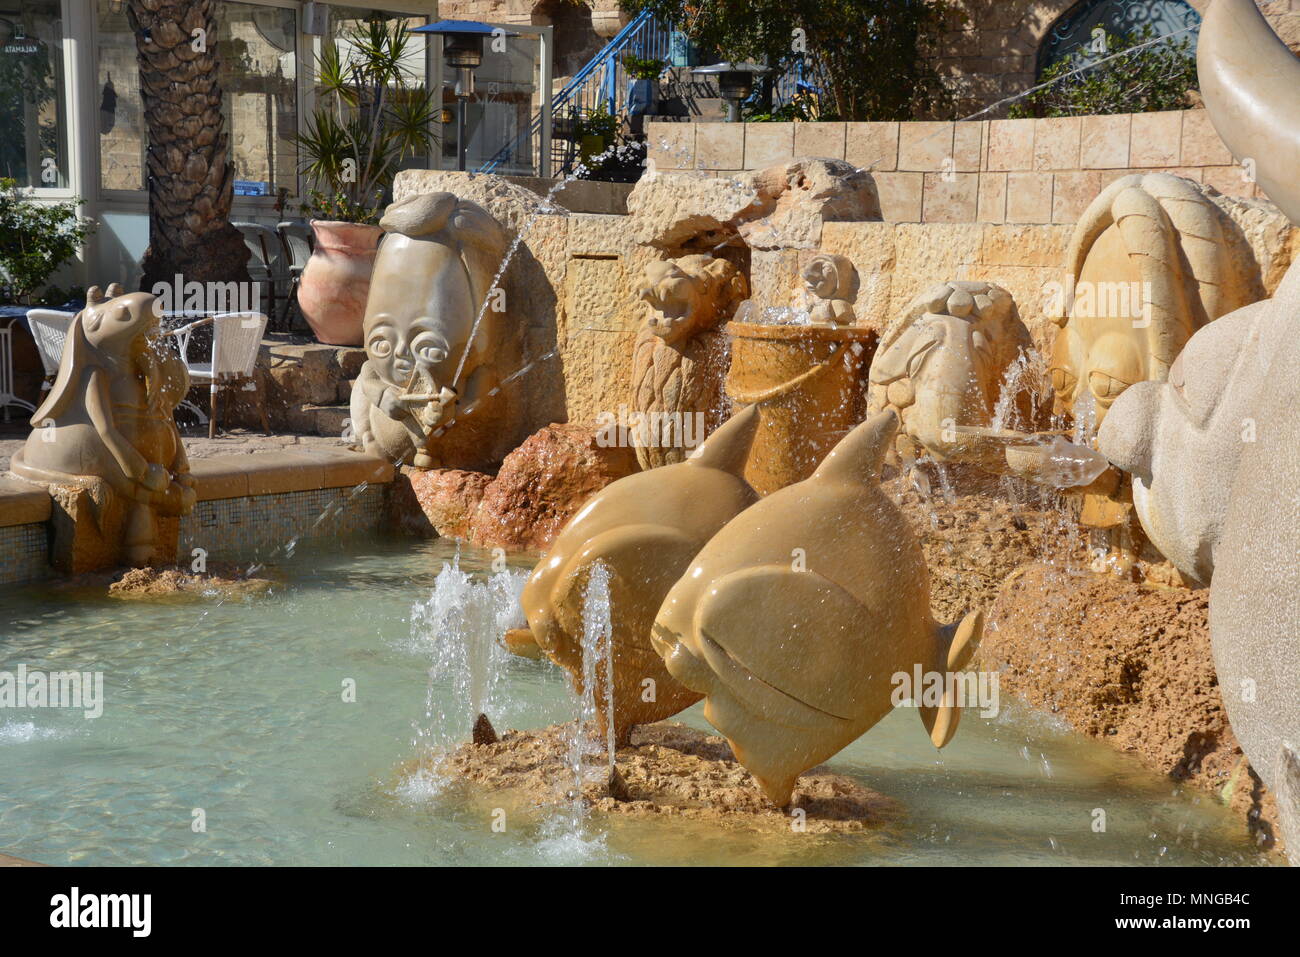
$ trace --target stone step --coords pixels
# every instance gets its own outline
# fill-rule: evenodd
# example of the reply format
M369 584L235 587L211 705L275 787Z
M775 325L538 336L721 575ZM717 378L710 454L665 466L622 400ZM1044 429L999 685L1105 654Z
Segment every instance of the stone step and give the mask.
M335 405L305 405L302 410L303 415L312 422L311 433L326 436L340 436L344 429L345 423L350 417L350 409L346 403Z

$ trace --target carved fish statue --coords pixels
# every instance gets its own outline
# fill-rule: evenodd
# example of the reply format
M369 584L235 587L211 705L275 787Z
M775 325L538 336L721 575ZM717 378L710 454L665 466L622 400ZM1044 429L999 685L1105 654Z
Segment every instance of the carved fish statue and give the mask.
M759 498L741 475L759 420L756 406L732 416L687 461L629 475L611 484L587 502L568 523L527 581L520 600L530 628L508 632L505 643L517 653L528 654L531 645L570 672L579 691L583 690L584 599L593 567L601 563L609 573L614 678L613 707L616 736L625 743L633 725L665 719L699 700L700 695L681 686L668 673L650 643L650 628L663 598L701 548L725 524ZM596 701L606 700L604 668L596 673ZM598 718L604 731L604 708Z
M655 621L652 640L671 674L689 689L706 697L705 716L730 742L735 754L776 806L788 805L798 775L840 751L893 710L900 675L952 673L967 665L982 632L983 613L972 612L957 626L938 626L930 616L928 572L920 545L901 511L879 486L883 459L898 427L897 415L886 410L857 427L832 450L810 478L772 493L731 521L703 549L665 599ZM942 748L954 734L960 713L951 681L940 699L919 711L934 744Z

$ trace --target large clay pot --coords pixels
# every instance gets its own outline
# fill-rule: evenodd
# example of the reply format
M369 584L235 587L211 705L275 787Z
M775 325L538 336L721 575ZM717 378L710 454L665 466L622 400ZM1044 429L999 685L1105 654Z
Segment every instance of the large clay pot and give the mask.
M723 329L732 339L731 363L726 383L727 394L737 406L761 405L761 420L743 477L763 496L809 477L825 456L860 420L863 412L863 379L877 340L874 330L864 327L729 322Z
M361 347L363 343L362 323L378 244L384 232L377 226L335 221L311 220L316 246L301 277L297 303L320 343Z

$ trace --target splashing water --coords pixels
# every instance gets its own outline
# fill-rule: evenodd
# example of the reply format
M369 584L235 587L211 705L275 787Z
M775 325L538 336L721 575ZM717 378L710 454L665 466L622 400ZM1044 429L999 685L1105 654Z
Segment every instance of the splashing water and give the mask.
M1039 384L1046 380L1046 363L1041 353L1034 349L1022 350L1005 371L997 400L992 413L991 428L996 431L1030 428L1031 423L1021 421L1019 401L1022 394L1030 396L1030 401L1036 404L1040 391ZM1031 419L1035 410L1031 409Z
M516 568L497 572L487 581L476 580L470 573L461 569L458 553L450 563L444 563L428 599L413 606L411 618L411 642L416 650L432 652L423 728L417 727L413 744L446 748L462 743L478 714L491 715L502 707L502 684L511 655L496 639L509 628L523 626L519 600L527 573ZM454 691L448 698L435 694L434 688L449 681Z

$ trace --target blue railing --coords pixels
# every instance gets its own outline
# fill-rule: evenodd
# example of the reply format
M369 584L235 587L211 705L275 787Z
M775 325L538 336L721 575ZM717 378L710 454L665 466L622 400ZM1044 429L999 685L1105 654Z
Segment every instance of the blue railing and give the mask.
M563 135L566 125L571 131L582 117L601 110L612 116L620 115L625 105L629 81L622 63L623 56L630 54L646 59L669 61L672 31L662 25L646 10L632 20L573 77L552 100L553 129ZM492 173L511 161L520 150L528 151L528 167L533 165L532 152L538 142L544 117L540 110L533 118L529 127L479 168L479 173ZM576 157L576 144L560 135L552 138L551 175L568 173Z

